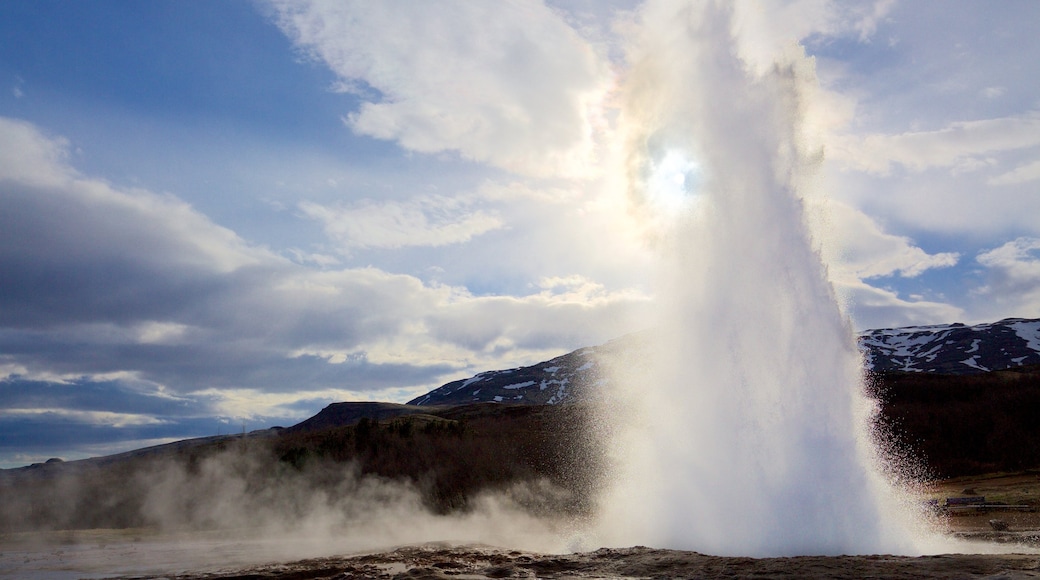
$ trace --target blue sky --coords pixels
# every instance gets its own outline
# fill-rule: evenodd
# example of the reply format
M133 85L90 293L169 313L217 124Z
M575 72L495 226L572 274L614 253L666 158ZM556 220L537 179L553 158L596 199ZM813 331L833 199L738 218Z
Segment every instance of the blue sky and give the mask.
M641 329L654 305L658 238L673 211L636 212L619 192L616 154L631 118L624 109L642 5L628 2L394 3L111 1L0 2L0 466L101 454L179 438L296 423L332 401L363 399L403 401L446 382L484 370L531 363ZM742 2L733 9L733 34L742 57L752 68L799 43L813 60L816 76L804 123L825 152L804 202L817 219L810 226L856 329L1040 316L1040 84L1036 2ZM696 162L666 163L667 151L649 151L664 180L697 180Z

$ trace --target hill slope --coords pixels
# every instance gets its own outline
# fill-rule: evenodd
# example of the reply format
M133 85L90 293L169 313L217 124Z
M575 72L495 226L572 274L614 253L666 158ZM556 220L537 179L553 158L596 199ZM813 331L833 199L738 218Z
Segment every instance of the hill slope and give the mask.
M1011 318L992 323L967 326L959 323L940 325L868 330L858 336L866 370L876 372L897 371L960 375L970 375L1040 363L1040 319ZM596 347L586 347L535 365L504 370L482 372L470 378L453 381L408 402L417 406L487 402L505 402L523 404L555 404L582 398L589 388L608 380L603 371L604 361L616 357L619 351L632 351L645 348L649 338L647 334L633 334Z

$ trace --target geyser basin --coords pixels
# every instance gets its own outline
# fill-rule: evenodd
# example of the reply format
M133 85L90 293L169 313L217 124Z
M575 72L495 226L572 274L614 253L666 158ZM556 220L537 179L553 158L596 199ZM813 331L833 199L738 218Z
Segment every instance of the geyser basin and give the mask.
M823 155L805 138L802 123L816 83L812 61L799 49L777 51L771 63L755 62L742 53L732 6L698 2L677 8L664 2L646 5L633 45L624 114L629 192L636 203L658 203L670 176L686 175L679 158L655 158L651 145L663 141L698 160L698 211L676 206L677 217L661 248L667 256L654 352L648 364L619 365L613 384L619 385L606 421L621 425L611 432L618 479L603 504L603 537L608 543L689 549L722 555L758 556L857 553L919 553L912 521L880 474L868 430L871 408L862 394L860 360L850 325L840 309L803 214L804 183Z

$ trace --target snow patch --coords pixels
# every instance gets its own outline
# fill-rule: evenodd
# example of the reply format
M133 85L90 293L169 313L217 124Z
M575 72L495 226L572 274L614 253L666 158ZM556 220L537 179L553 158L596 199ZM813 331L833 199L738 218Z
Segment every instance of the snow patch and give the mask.
M983 371L987 372L991 370L977 363L976 360L979 356L977 355L959 362L966 365Z
M1040 321L1023 321L1011 323L1008 326L1014 330L1016 334L1027 343L1027 348L1035 352L1040 352Z
M478 373L478 374L470 378L463 382L459 389L466 387L476 382L481 381L485 379L488 373Z

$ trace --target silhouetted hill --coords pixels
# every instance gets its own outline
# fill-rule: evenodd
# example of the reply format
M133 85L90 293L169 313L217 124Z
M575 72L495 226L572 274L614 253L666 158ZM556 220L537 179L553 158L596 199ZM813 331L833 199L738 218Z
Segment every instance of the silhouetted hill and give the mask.
M380 421L406 415L421 413L430 413L431 409L417 406L382 402L344 402L330 404L316 415L285 430L289 433L312 431L354 424L363 418L376 421Z

